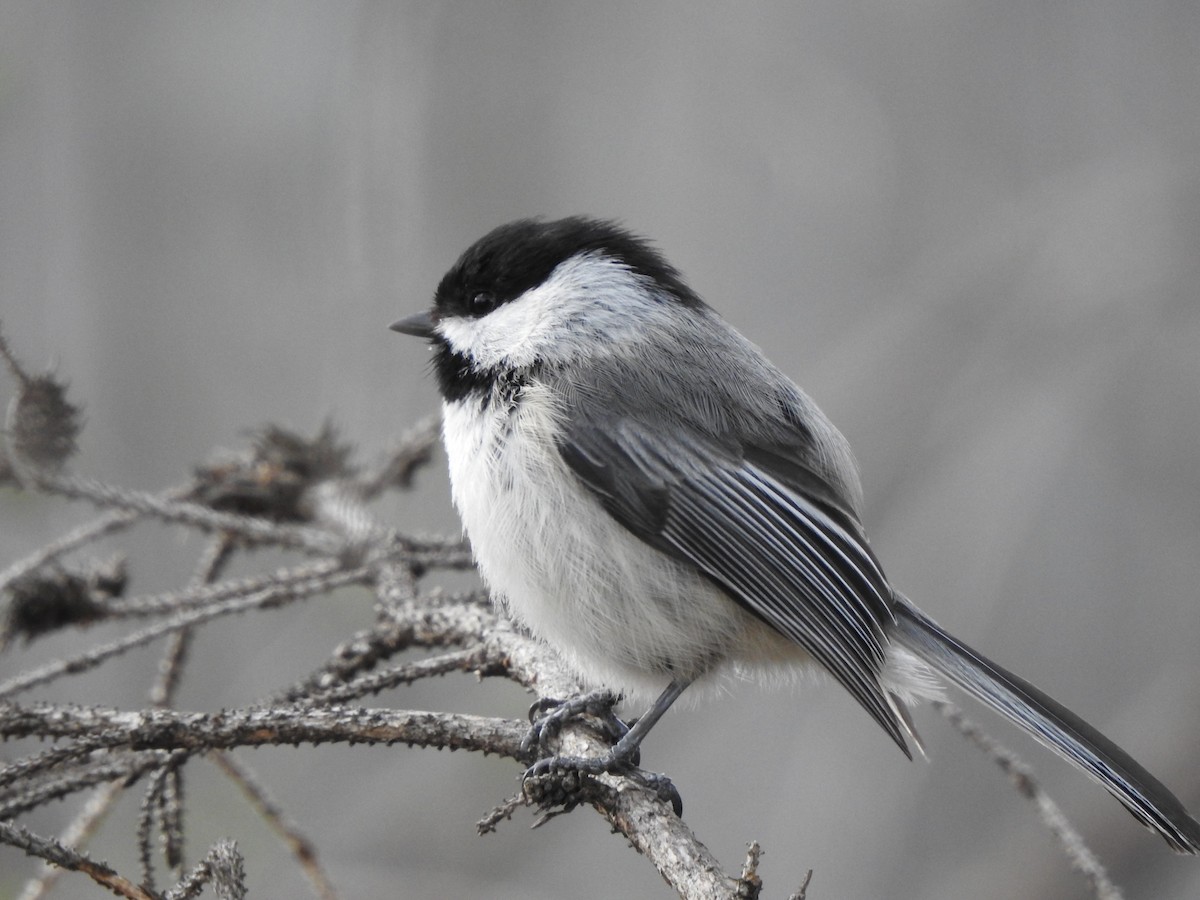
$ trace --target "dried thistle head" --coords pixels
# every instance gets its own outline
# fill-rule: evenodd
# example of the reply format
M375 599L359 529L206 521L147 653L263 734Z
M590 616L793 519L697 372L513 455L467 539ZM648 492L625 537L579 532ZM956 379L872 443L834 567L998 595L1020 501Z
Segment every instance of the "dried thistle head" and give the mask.
M61 469L77 449L77 439L82 427L81 409L67 400L67 384L52 373L31 376L27 374L13 355L0 331L0 354L17 383L18 390L10 405L6 425L7 448L5 458L0 466L0 477L11 479L24 467L53 471Z
M123 595L128 577L124 559L117 558L104 562L94 563L88 571L77 572L55 567L33 572L15 580L8 587L8 602L3 623L0 627L0 647L19 637L27 643L38 637L67 627L86 626L106 617L105 601Z
M197 501L220 510L292 522L312 520L312 511L307 501L308 491L320 483L353 475L354 469L349 462L351 447L339 442L337 430L327 422L316 436L308 438L276 425L267 425L254 436L250 451L237 457L199 467L195 473L197 485L193 495Z

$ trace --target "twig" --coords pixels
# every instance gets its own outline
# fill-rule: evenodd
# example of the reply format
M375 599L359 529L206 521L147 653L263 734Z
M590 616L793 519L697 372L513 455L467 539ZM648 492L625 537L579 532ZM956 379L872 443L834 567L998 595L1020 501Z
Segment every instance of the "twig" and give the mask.
M510 820L513 814L519 807L531 805L523 790L505 800L476 823L477 834L484 835L494 832L501 821Z
M477 646L365 674L343 684L324 689L315 689L309 696L309 702L315 705L324 705L347 702L369 694L374 694L393 687L410 684L422 679L457 672L469 671L495 673L488 663L486 655Z
M213 583L192 583L183 590L131 597L107 602L104 606L107 617L114 618L174 615L193 609L210 607L222 601L246 596L261 591L307 582L314 578L342 570L346 567L337 559L324 559L258 576L231 579Z
M5 792L0 799L0 819L8 819L53 800L60 800L73 793L116 781L132 782L146 773L164 765L171 755L157 751L136 753L99 754L97 758L47 773L45 777L24 782Z
M276 695L269 703L302 701L314 692L326 691L348 681L358 673L371 669L402 650L415 646L441 646L459 643L480 643L492 629L501 627L501 621L481 591L450 596L437 593L421 596L419 604L414 596L411 602L394 603L389 614L370 629L356 634L333 650L330 660L304 679ZM490 647L486 657L493 661L504 659L502 647Z
M808 869L801 884L794 893L790 895L789 900L806 900L807 896L807 891L813 877L813 869Z
M612 826L622 834L638 852L646 856L664 878L683 898L736 898L738 894L738 880L724 873L719 862L683 821L674 815L669 804L627 780L619 779L620 787L612 792L609 803L599 810Z
M117 895L134 900L161 900L160 895L134 884L103 863L97 862L65 846L53 839L40 836L19 826L0 821L0 841L23 850L29 855L38 857L64 869L82 872Z
M429 460L438 440L440 427L440 416L435 415L422 419L402 435L393 451L376 472L366 474L358 480L365 499L372 499L387 488L393 486L408 487L415 471Z
M220 768L238 787L289 849L321 900L337 900L337 892L318 862L316 847L285 814L253 772L230 753L221 751L209 755L208 759Z
M159 769L152 773L140 806L136 832L142 884L149 889L155 888L153 860L152 834L155 808L160 802L167 773L167 769Z
M159 664L159 676L150 691L150 702L156 706L165 707L172 703L190 647L193 628L183 628L172 635ZM234 541L226 534L222 534L209 543L191 580L193 586L210 585L230 559L234 548Z
M761 845L756 841L751 841L747 848L747 853L736 888L737 892L737 900L756 900L760 895L762 887L762 880L758 874L758 867L761 860L762 852Z
M1082 837L1036 780L1031 769L1011 751L980 730L976 725L964 716L959 708L947 701L939 700L932 703L952 724L960 734L991 758L1007 775L1020 794L1034 803L1043 822L1057 838L1072 868L1084 875L1098 900L1122 900L1122 894L1117 886L1110 880L1104 867L1086 845Z
M167 750L193 753L237 747L337 742L380 744L403 743L410 745L479 751L517 758L527 727L520 721L451 713L343 707L311 709L299 705L267 709L245 709L208 713L159 710L126 711L41 704L26 706L0 703L0 738L32 737L78 739L96 748L126 748L134 750Z
M103 821L117 799L124 792L124 786L118 782L111 782L98 788L69 825L56 839L59 844L70 847L83 845ZM27 882L17 900L38 900L48 894L65 870L46 861L40 873Z
M10 565L0 575L0 590L4 590L15 581L56 559L79 548L130 526L143 517L144 513L138 511L116 510L105 514L39 549L29 556ZM162 497L169 499L186 491L178 488L165 493Z
M91 748L75 745L59 747L29 756L0 768L0 790L21 781L30 781L43 772L62 768L83 756L90 754ZM0 798L8 792L0 791Z
M346 542L327 531L309 527L284 524L266 519L218 511L194 502L169 499L155 494L107 485L101 482L76 476L39 470L36 474L37 486L42 490L72 499L86 500L105 508L126 510L157 518L166 522L187 525L208 532L227 532L251 541L304 550L323 555L337 555L346 551Z
M160 900L189 900L199 895L205 885L211 883L219 900L243 900L247 892L242 858L235 843L225 840L217 842L201 862L173 888L162 895Z
M182 876L184 833L183 771L181 765L172 765L157 773L147 797L148 811L157 817L165 863L177 879ZM159 664L159 676L150 691L150 702L161 708L169 706L173 699L186 662L194 633L194 626L188 626L170 635L167 647ZM191 580L192 584L198 586L211 583L231 558L235 544L228 532L222 532L209 543ZM143 870L145 883L152 886L153 869L149 849L151 821L147 819L144 830L139 826L139 843L142 847Z
M196 610L182 613L168 621L144 629L65 661L55 661L15 677L0 685L0 701L66 674L74 674L95 667L108 659L174 631L222 616L279 604L366 580L371 570L364 568L354 568L344 571L332 571L276 587L269 588Z
M394 619L400 618L403 614L403 610L410 609L417 598L417 578L411 567L394 562L388 562L380 565L377 571L375 583L376 598L379 614Z

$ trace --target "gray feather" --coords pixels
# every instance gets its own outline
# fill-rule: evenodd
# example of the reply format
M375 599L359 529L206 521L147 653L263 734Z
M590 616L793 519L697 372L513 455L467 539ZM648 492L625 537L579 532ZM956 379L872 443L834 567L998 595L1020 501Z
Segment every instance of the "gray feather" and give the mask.
M558 446L563 459L611 515L638 537L676 559L690 563L747 610L807 650L856 698L906 753L905 730L879 681L885 662L886 628L893 624L891 590L858 525L858 480L843 440L806 397L759 355L739 347L714 347L713 330L706 329L691 343L686 332L658 350L676 357L654 369L658 380L648 381L644 368L635 376L619 353L592 365L583 382L575 371L570 390L588 394L588 403L570 403ZM804 408L807 427L798 429L793 411ZM743 339L723 328L715 331L730 341ZM762 370L746 373L747 360ZM741 371L725 363L736 358Z

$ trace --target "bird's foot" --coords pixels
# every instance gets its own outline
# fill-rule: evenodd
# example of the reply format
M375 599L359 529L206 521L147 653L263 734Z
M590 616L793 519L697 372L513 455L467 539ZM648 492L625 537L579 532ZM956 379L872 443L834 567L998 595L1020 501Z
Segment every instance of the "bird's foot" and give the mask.
M589 757L556 756L539 759L527 769L522 778L523 791L530 801L543 810L560 806L565 813L583 802L597 799L598 783L595 776L606 773L620 775L633 781L649 791L662 801L669 803L677 816L682 816L682 799L672 781L664 774L646 772L615 752L611 751L603 756Z
M531 705L529 712L531 727L521 743L522 758L528 760L540 760L555 756L551 745L565 725L584 716L591 716L601 734L612 743L616 743L628 733L630 727L615 715L614 709L620 697L608 690L597 690L580 696L563 701L549 698L541 698ZM638 758L635 753L630 762L637 766Z

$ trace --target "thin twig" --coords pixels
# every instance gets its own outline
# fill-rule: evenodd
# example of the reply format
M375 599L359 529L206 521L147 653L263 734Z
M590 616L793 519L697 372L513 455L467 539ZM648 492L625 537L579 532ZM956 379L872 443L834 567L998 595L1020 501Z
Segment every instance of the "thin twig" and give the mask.
M131 526L145 515L141 511L118 510L106 513L94 520L73 530L59 539L48 544L26 557L11 564L0 575L0 591L4 590L15 581L56 559L81 547ZM166 499L183 494L186 490L178 488L163 494Z
M177 878L181 876L184 856L184 831L183 812L185 804L183 767L180 763L168 767L155 811L162 841L164 862L167 867Z
M37 486L43 491L74 499L85 500L105 508L135 511L167 522L187 525L208 532L228 532L248 540L304 550L324 555L338 555L347 549L345 541L327 531L309 527L284 524L267 519L218 511L194 502L167 499L159 495L110 485L95 480L67 474L38 471Z
M81 846L94 834L125 789L121 782L111 782L98 787L69 825L58 835L57 842L63 846L72 847ZM50 892L66 870L46 862L38 875L28 880L17 900L40 900Z
M479 672L488 666L486 655L477 646L463 650L454 651L414 662L394 666L364 674L348 682L325 689L318 689L311 692L307 700L314 705L325 705L343 703L401 685L411 684L425 678L440 676L454 672Z
M402 618L403 610L409 609L418 598L417 578L411 566L401 564L397 562L385 562L378 567L375 585L376 598L379 614L394 619Z
M939 700L932 703L961 735L992 759L1007 775L1020 794L1034 803L1043 822L1056 837L1072 867L1087 879L1098 900L1122 900L1120 889L1110 880L1104 867L1086 845L1082 837L1037 781L1031 769L1011 751L980 730L976 725L964 716L959 708L947 701Z
M49 773L45 777L20 784L0 797L0 819L9 819L54 800L60 800L73 793L116 781L130 783L146 773L164 765L172 755L158 751L154 752L97 754L96 758ZM181 759L188 754L180 752Z
M107 617L114 618L174 615L192 609L209 607L221 601L245 596L260 591L306 581L345 568L338 559L324 559L256 576L230 579L224 581L205 583L194 582L184 589L109 601L104 607Z
M0 701L67 674L75 674L93 668L110 658L152 641L168 633L220 617L258 608L276 605L319 593L324 593L338 587L362 582L369 578L370 570L366 568L354 568L343 571L334 571L238 597L207 607L183 613L165 622L151 626L68 660L55 661L17 676L0 685Z
M91 748L78 745L72 745L63 747L56 747L10 763L0 769L0 797L5 795L4 788L22 781L30 781L40 774L55 769L62 769L68 764L91 753Z
M414 646L428 647L481 642L487 634L506 628L482 591L448 595L435 592L410 601L392 603L390 612L370 629L357 633L334 649L329 660L306 678L275 695L268 704L303 701L313 693L328 690L353 678L357 673L369 670L401 651ZM492 648L485 654L492 664L505 659L503 648Z
M196 865L191 872L174 887L161 895L161 900L187 900L199 896L205 885L211 883L219 900L242 900L246 895L246 888L242 857L234 842L223 840L217 842L201 862Z
M165 863L177 879L182 877L184 834L183 795L183 771L181 765L173 765L162 771L162 777L154 780L155 788L147 795L148 809L157 819ZM159 664L159 674L150 692L150 701L157 707L164 708L171 704L178 686L194 635L194 626L188 626L170 635L167 647ZM211 583L231 558L236 543L227 532L221 532L208 545L191 580L192 585L199 586ZM152 885L153 870L149 847L150 821L146 821L144 829L139 827L139 843L143 848L143 869L147 885Z
M136 833L142 884L149 889L155 889L152 837L155 808L160 801L167 773L167 769L159 769L151 774L148 784L140 805Z
M422 419L402 435L390 455L376 471L364 474L358 481L365 499L372 499L387 488L393 486L408 487L416 469L428 461L439 438L440 426L440 416L434 415Z
M747 848L747 852L737 884L737 900L756 900L760 895L762 887L762 880L757 871L761 860L762 852L761 845L756 841L751 841Z
M81 872L119 896L135 900L160 900L159 895L134 884L107 865L96 861L67 847L55 840L37 835L20 826L0 821L0 841L23 850L29 855L38 857L64 869Z
M483 818L476 823L477 834L484 835L494 832L501 821L510 820L515 811L522 806L531 805L523 790L505 800L491 811Z
M813 869L808 869L802 882L795 892L789 896L789 900L806 900L808 888L813 878Z
M193 628L184 628L172 634L159 665L159 675L150 692L150 702L156 706L163 707L171 705L176 691L189 650L193 633ZM200 587L212 583L230 559L234 548L234 541L226 534L221 534L209 543L191 580L192 586Z
M338 896L336 890L318 862L316 847L286 815L251 769L242 763L231 753L220 751L209 755L208 759L216 765L238 786L249 801L289 849L321 900L337 900Z

